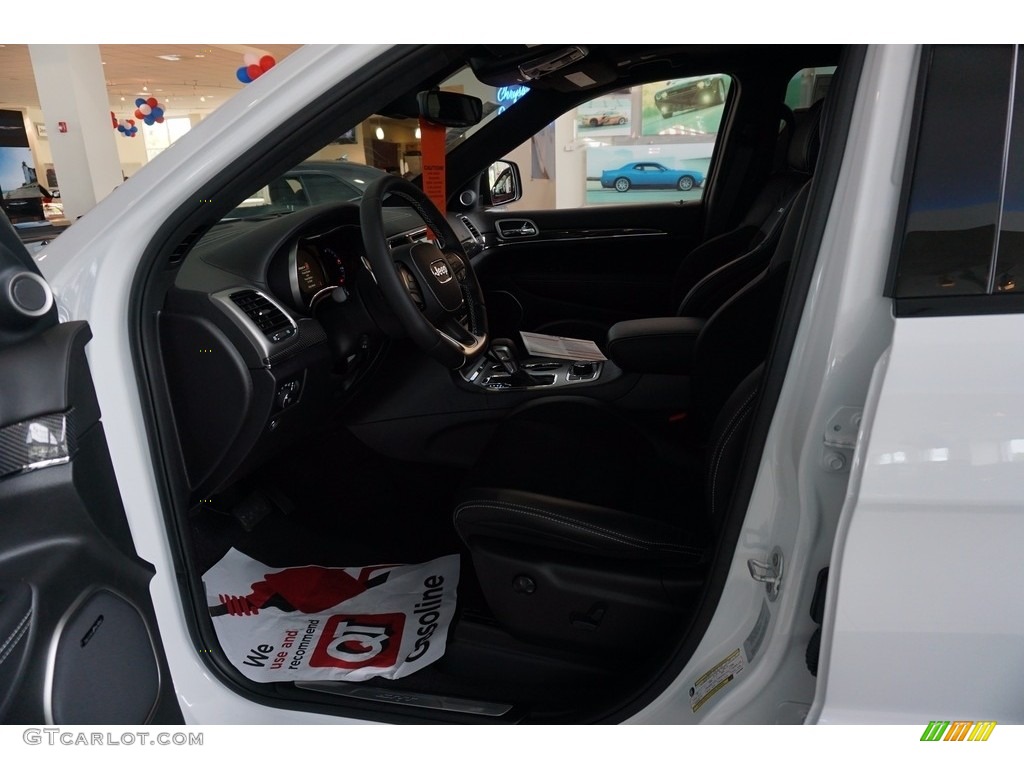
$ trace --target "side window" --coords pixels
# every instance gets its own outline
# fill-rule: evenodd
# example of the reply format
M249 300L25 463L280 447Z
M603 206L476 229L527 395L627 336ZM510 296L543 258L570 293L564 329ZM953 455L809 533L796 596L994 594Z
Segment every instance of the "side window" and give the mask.
M950 46L933 47L926 61L915 131L916 147L908 167L900 227L894 249L894 266L890 279L890 294L897 299L897 314L921 313L941 314L1008 310L1003 294L1020 294L1021 269L1024 264L1024 137L1024 95L1015 46Z
M806 68L797 72L788 83L784 103L795 112L808 108L825 97L836 69L835 65L827 67Z
M518 163L523 177L524 197L509 209L542 210L608 205L692 202L701 200L733 79L722 73L702 76L659 81L605 94L569 111L506 157Z
M311 203L315 205L327 202L346 201L361 197L361 191L342 179L323 173L314 173L301 176L304 191Z
M270 205L304 207L310 204L308 197L304 189L302 178L292 175L287 175L271 182L268 186Z

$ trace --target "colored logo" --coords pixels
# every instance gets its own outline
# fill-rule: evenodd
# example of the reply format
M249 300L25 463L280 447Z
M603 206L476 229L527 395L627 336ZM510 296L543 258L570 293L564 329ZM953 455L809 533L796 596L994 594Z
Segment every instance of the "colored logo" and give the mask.
M931 721L926 728L920 740L925 741L987 741L997 724L997 721Z
M406 616L401 613L372 615L335 615L329 619L309 663L310 667L334 667L346 669L358 669L366 667L389 667L396 663Z

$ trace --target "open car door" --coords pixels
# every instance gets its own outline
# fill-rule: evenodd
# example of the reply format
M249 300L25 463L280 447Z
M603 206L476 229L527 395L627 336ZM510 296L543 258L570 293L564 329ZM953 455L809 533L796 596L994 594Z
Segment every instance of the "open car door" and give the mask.
M0 723L95 724L182 723L148 591L154 568L137 555L116 482L85 351L92 334L87 322L59 323L51 292L6 217L0 214Z

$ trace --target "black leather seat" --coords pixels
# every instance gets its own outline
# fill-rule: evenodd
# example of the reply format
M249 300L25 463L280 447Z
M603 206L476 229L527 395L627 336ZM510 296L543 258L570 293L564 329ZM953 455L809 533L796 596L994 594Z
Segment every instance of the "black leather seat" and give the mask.
M778 245L784 224L798 193L812 177L820 146L821 100L802 114L789 140L786 167L771 174L738 226L727 232L706 240L683 259L673 278L672 301L676 316L707 318L723 303L767 266ZM591 339L603 344L607 337L608 327L588 321L568 320L549 324L534 330L555 335Z
M712 431L703 467L667 458L654 440L636 427L605 414L600 405L549 403L529 409L511 418L490 448L507 457L519 448L520 458L503 466L506 481L501 483L497 454L485 463L497 471L480 475L498 483L464 488L454 512L454 525L468 547L488 605L499 623L514 635L536 643L595 650L628 646L649 633L653 644L683 618L698 596L729 499L756 401L761 371L759 367L739 385ZM593 470L577 459L559 461L558 456L571 457L578 447L586 457L601 457ZM522 435L548 433L548 443L517 442ZM591 424L583 435L576 429L589 415Z
M682 316L709 317L711 312L696 312L694 289L708 276L722 267L740 260L749 264L759 264L747 273L747 280L766 266L777 246L784 222L797 194L812 177L820 146L820 126L821 104L820 100L804 113L792 134L787 153L787 167L772 174L767 180L739 225L732 230L707 240L688 254L678 269L673 280L673 295L676 302L676 314ZM738 289L745 281L733 284L733 290Z
M580 398L560 398L538 401L514 413L500 425L458 499L453 523L471 553L488 604L498 621L512 633L535 642L594 649L629 645L639 632L654 632L682 619L698 594L729 501L756 401L763 363L767 357L808 193L809 181L797 194L787 213L779 243L768 266L718 308L703 326L694 346L691 379L695 415L701 417L701 450L688 450L669 444L605 404Z

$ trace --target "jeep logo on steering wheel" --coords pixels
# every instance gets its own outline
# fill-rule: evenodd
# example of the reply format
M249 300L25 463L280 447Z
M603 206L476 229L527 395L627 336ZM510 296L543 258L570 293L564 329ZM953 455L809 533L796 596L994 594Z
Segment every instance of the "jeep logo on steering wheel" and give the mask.
M439 259L430 263L429 267L431 272L438 282L443 284L449 282L452 278L448 265L444 260Z

